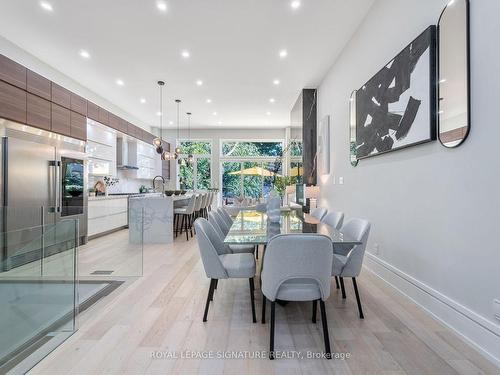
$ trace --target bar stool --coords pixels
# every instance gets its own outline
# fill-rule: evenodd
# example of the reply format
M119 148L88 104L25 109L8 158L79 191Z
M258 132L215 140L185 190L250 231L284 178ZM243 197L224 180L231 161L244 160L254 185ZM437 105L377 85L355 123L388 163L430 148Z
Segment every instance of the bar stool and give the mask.
M175 235L176 237L180 231L181 235L184 229L186 233L186 240L189 240L189 232L191 233L191 237L193 237L193 217L195 206L196 200L196 196L193 195L189 200L188 203L185 207L175 208L174 211L174 223L177 222L175 229ZM181 217L181 222L179 229L179 223Z

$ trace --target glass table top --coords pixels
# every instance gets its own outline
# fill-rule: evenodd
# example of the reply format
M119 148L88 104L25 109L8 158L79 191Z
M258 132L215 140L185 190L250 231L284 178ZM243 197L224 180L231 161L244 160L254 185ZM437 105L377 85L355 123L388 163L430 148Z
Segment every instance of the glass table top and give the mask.
M256 244L254 245L266 244L274 236L278 234L289 234L312 233L322 234L331 238L334 245L337 244L356 245L362 243L354 239L348 237L338 230L326 224L307 214L303 214L295 210L286 211L282 211L280 217L280 221L275 223L269 222L266 213L253 210L245 210L239 212L232 225L229 232L224 241L226 244Z

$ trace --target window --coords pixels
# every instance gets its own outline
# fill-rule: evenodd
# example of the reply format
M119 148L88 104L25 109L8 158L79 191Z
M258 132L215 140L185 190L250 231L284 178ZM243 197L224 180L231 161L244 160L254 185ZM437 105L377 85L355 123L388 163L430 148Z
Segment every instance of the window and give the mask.
M283 150L282 141L245 142L247 141L224 141L222 144L222 155L225 157L253 157L272 156L276 157L282 154Z
M178 179L180 189L187 190L204 190L212 188L211 177L211 157L212 145L211 141L179 141L178 144L181 150L179 158L180 161ZM189 155L193 155L193 162L188 164L187 160Z
M299 141L295 140L290 143L290 156L293 157L302 157L302 150L303 148L302 141Z

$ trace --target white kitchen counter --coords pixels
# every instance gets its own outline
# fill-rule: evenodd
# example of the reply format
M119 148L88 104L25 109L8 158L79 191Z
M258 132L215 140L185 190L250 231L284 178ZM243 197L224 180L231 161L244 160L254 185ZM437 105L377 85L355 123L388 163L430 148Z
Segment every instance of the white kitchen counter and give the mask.
M167 244L173 242L173 235L174 197L170 196L147 196L129 198L129 241L133 244Z

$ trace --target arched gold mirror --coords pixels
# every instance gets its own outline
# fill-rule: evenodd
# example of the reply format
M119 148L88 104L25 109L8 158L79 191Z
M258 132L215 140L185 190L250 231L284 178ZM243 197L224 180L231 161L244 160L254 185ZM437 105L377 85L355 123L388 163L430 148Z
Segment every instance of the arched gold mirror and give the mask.
M439 63L438 84L439 107L438 111L439 125L439 139L442 145L449 148L456 147L463 143L470 131L470 59L469 51L470 47L469 30L469 0L451 0L444 9L439 19L438 26L439 47L438 54Z

